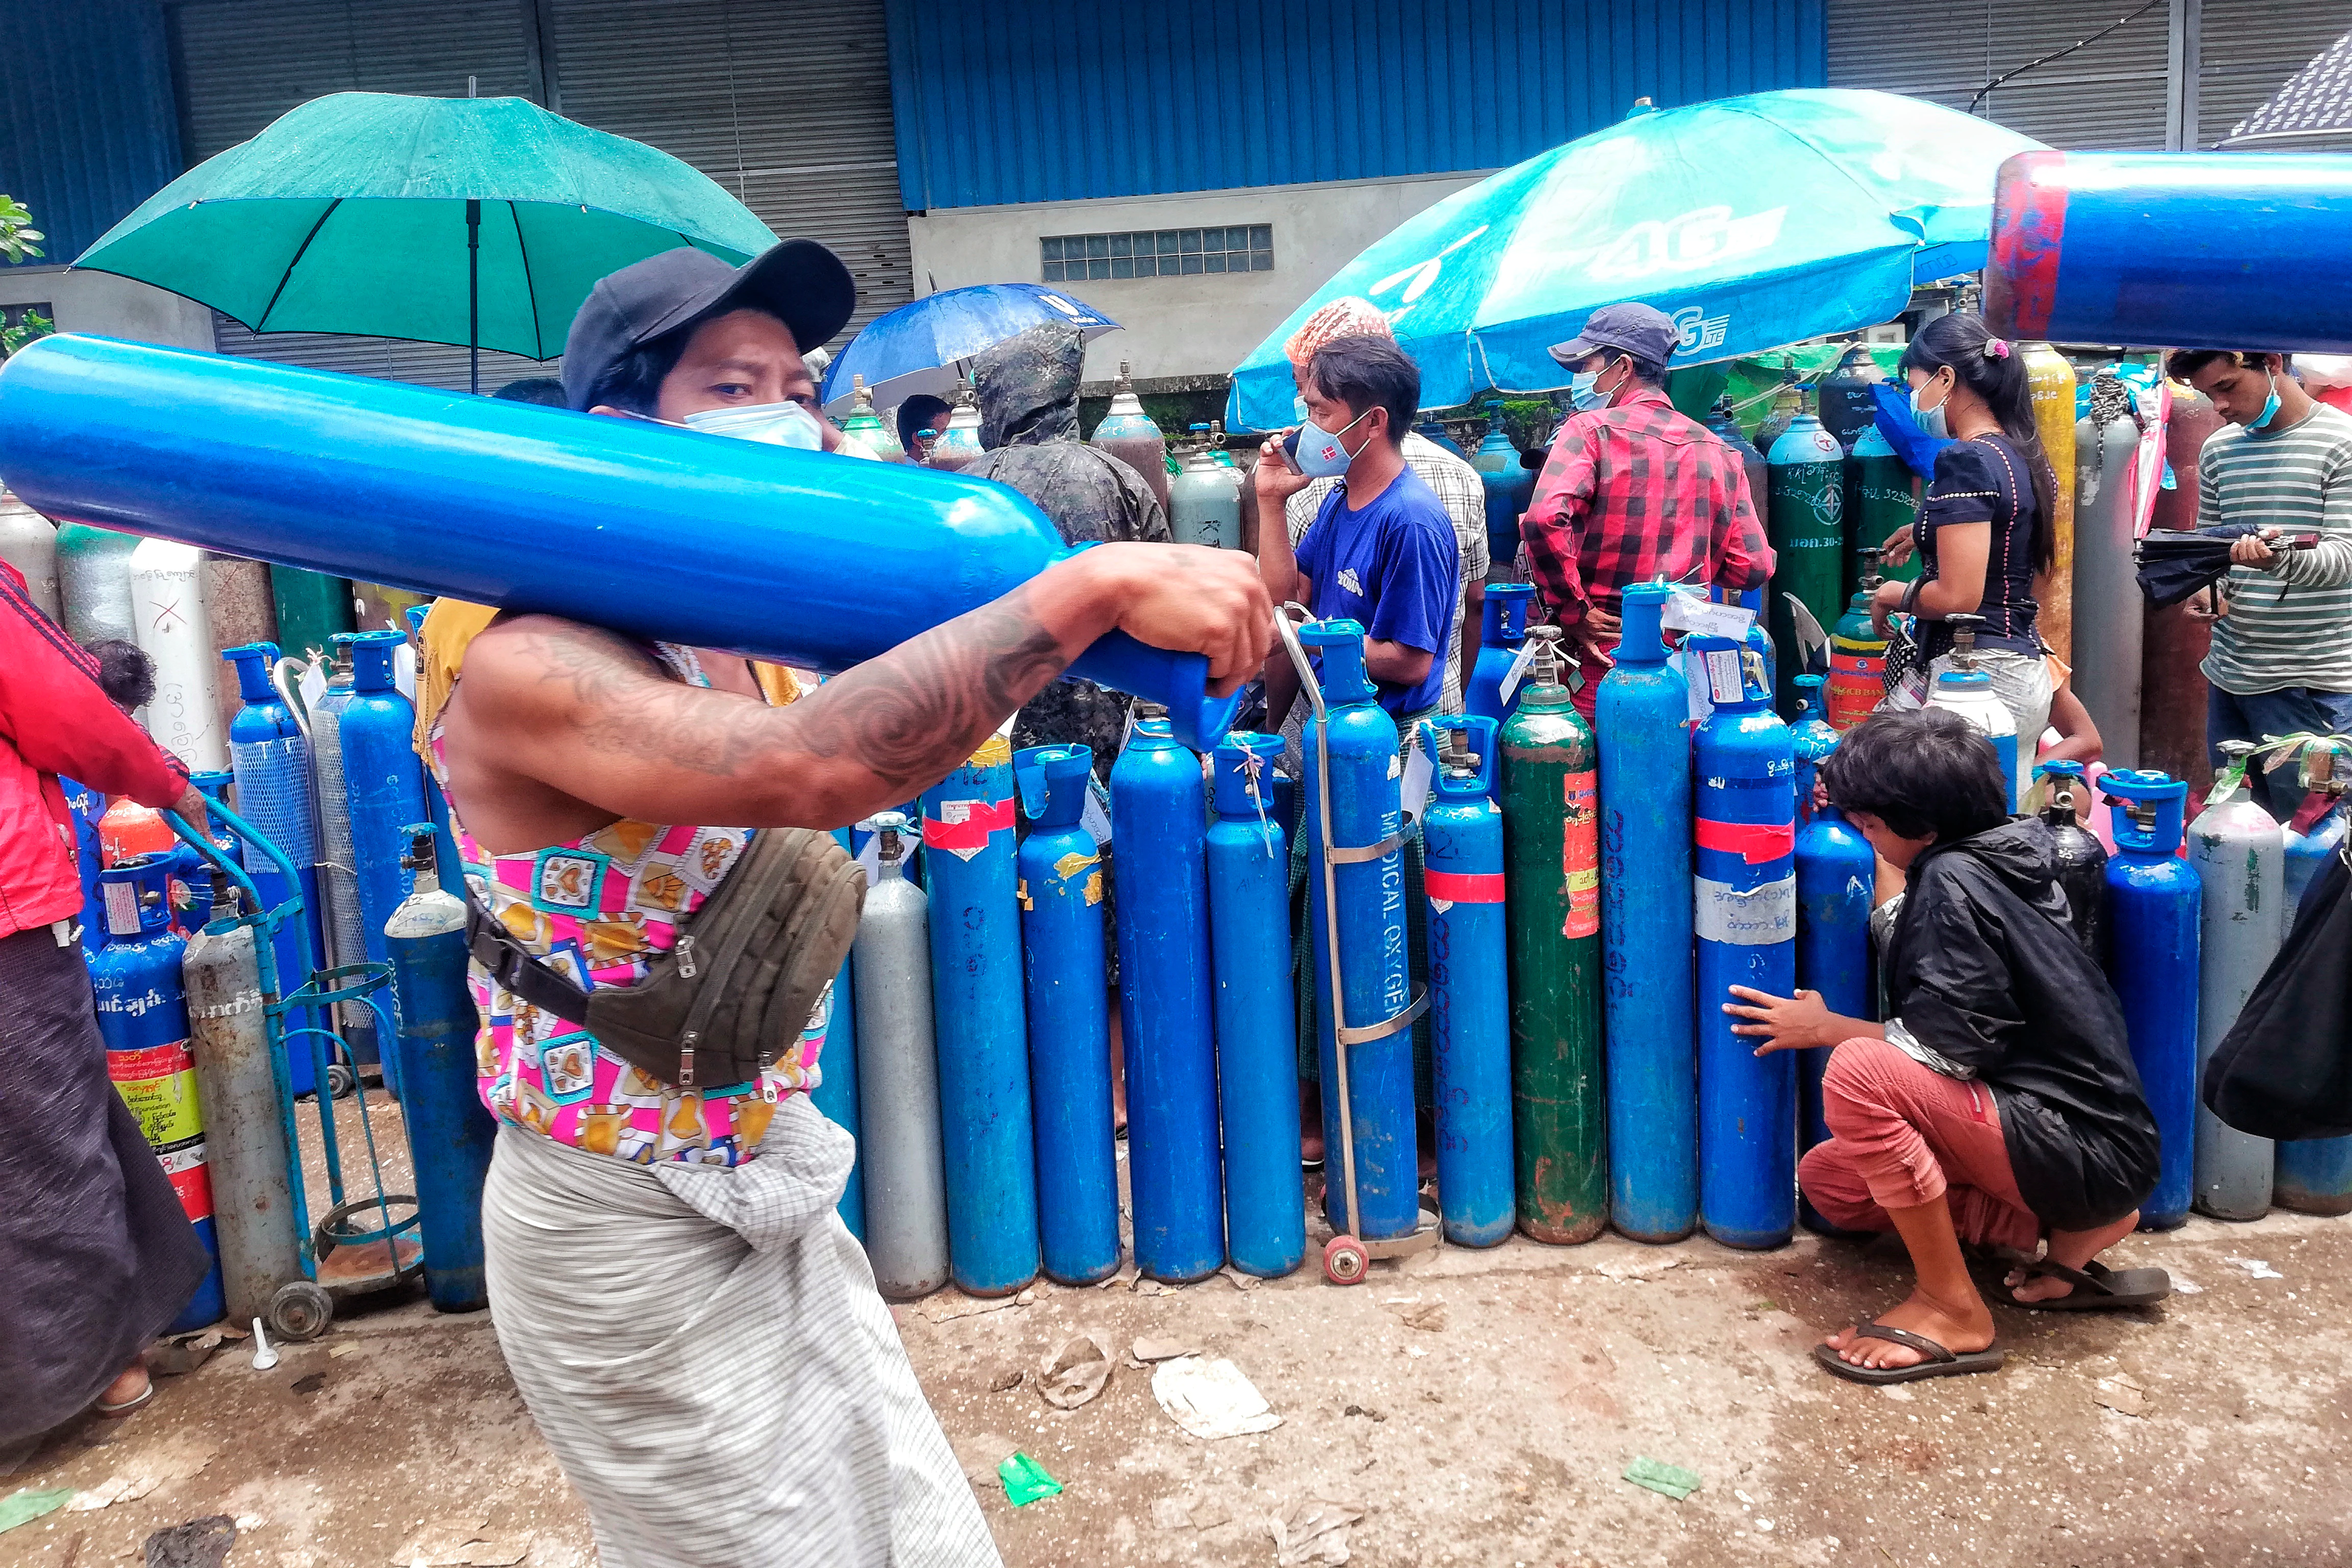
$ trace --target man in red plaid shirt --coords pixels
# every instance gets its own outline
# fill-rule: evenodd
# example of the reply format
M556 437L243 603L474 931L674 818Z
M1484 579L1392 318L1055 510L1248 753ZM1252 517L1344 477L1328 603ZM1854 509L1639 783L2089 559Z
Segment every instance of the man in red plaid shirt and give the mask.
M1532 578L1578 655L1583 679L1574 701L1588 720L1620 632L1619 605L1625 584L1655 579L1740 590L1759 587L1770 577L1775 560L1754 510L1740 460L1708 430L1675 411L1661 385L1676 338L1671 320L1653 307L1631 302L1596 310L1577 337L1549 351L1575 375L1570 391L1578 408L1558 431L1522 525Z

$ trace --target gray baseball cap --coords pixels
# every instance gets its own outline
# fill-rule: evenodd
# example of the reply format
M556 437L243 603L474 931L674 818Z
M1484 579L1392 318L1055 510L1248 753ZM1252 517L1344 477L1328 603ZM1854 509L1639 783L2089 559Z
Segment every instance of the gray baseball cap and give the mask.
M1608 305L1592 311L1578 336L1548 351L1555 361L1569 368L1598 350L1619 349L1652 364L1664 365L1677 345L1678 334L1669 316L1651 306L1636 302Z

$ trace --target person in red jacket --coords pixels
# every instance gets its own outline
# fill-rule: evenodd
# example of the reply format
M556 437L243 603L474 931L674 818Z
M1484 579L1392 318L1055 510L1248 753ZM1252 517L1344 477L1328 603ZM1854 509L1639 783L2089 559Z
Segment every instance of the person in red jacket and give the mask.
M58 774L205 823L203 798L178 761L161 750L99 687L100 664L33 605L20 574L0 562L0 1455L97 1403L101 1414L125 1415L153 1396L141 1353L185 1306L205 1276L208 1259L161 1166L111 1083L76 925L84 897L74 860L75 835Z

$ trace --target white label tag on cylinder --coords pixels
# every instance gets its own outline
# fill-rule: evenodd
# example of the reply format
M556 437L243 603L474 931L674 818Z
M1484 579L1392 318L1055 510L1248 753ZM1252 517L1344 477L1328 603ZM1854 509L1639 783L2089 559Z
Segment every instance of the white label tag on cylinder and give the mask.
M1108 846L1112 837L1112 825L1101 792L1094 781L1090 778L1081 818L1081 826L1094 837L1098 847Z
M112 935L135 936L140 932L139 895L136 884L123 881L101 883L107 931Z
M1744 639L1754 620L1754 613L1738 605L1714 603L1678 589L1668 600L1661 615L1665 628L1725 637L1736 641Z
M1518 686L1531 666L1539 644L1535 638L1529 638L1524 642L1519 652L1507 670L1499 689L1500 699L1507 708L1512 702Z
M1711 704L1718 705L1740 700L1745 689L1741 649L1710 649L1705 651L1705 665Z
M322 657L310 661L298 684L306 711L312 710L327 693L329 687L326 658Z
M1433 767L1433 760L1424 747L1422 730L1416 726L1408 742L1409 748L1403 766L1401 788L1401 804L1404 813L1417 820L1423 815L1432 788Z
M394 650L393 669L394 683L398 691L413 704L415 699L417 661L415 646L404 641Z
M1695 930L1700 939L1733 945L1767 946L1796 939L1796 886L1794 875L1743 892L1706 878L1695 878Z

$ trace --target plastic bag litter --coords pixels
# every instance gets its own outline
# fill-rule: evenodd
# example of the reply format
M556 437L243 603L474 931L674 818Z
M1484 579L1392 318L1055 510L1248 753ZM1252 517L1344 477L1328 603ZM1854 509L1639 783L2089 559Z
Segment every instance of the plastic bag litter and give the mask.
M1152 1391L1161 1408L1189 1434L1206 1440L1266 1431L1281 1425L1281 1419L1243 1373L1230 1360L1184 1356L1160 1363L1153 1374Z

